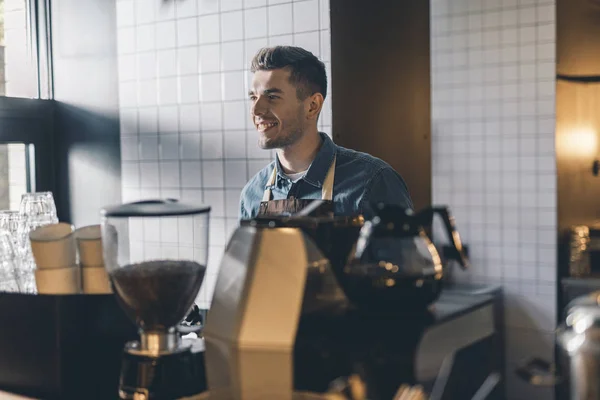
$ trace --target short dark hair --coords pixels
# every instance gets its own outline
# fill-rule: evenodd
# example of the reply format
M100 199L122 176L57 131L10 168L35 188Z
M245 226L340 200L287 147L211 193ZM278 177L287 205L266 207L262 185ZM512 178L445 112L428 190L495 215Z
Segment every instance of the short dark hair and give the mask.
M300 47L286 46L274 46L276 47L261 48L254 57L251 64L251 72L255 72L261 70L270 70L287 68L291 69L290 82L296 86L297 90L297 97L302 100L315 93L320 92L325 99L327 92L327 77L324 63L310 52Z

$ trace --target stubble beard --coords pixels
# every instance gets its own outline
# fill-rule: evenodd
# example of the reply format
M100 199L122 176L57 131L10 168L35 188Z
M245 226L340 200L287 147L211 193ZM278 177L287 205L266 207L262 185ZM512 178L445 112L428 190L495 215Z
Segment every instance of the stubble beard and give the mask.
M303 119L303 109L300 107L297 117L293 123L287 123L282 127L288 132L282 132L276 137L270 140L264 135L259 137L258 144L261 149L266 150L286 148L298 142L302 137L304 133L304 127L302 123Z

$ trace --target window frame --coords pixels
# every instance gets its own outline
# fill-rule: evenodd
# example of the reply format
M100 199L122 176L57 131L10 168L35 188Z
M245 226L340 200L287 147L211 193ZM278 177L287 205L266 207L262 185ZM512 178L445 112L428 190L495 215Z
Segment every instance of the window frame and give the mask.
M9 97L0 97L0 143L4 144L13 143L21 143L34 146L34 160L28 160L28 168L34 167L33 180L28 182L28 189L39 191L55 191L54 166L54 150L53 146L54 128L54 105L52 100L30 99L25 99Z

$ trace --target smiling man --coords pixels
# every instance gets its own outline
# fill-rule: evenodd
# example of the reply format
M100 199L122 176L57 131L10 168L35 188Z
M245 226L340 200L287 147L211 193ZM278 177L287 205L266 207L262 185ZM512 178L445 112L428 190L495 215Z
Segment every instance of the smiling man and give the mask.
M240 202L240 220L262 216L291 215L301 210L314 200L319 199L324 200L319 212L341 216L352 216L361 214L368 218L372 217L373 205L381 202L412 208L412 203L404 180L390 165L371 155L337 146L326 134L318 131L317 123L327 92L327 78L324 64L311 53L299 47L279 46L260 50L252 61L251 70L254 74L249 94L251 106L251 117L258 134L258 145L263 149L276 149L276 159L260 171L247 183L242 192Z

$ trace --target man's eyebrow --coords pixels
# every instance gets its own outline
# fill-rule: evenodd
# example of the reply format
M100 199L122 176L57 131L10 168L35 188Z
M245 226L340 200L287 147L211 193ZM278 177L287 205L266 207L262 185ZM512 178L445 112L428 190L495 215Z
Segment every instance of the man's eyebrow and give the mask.
M273 88L269 89L265 89L263 92L264 96L265 95L276 93L282 93L284 92L280 89L276 88ZM255 93L255 91L254 90L250 90L248 93L248 95L254 95Z

